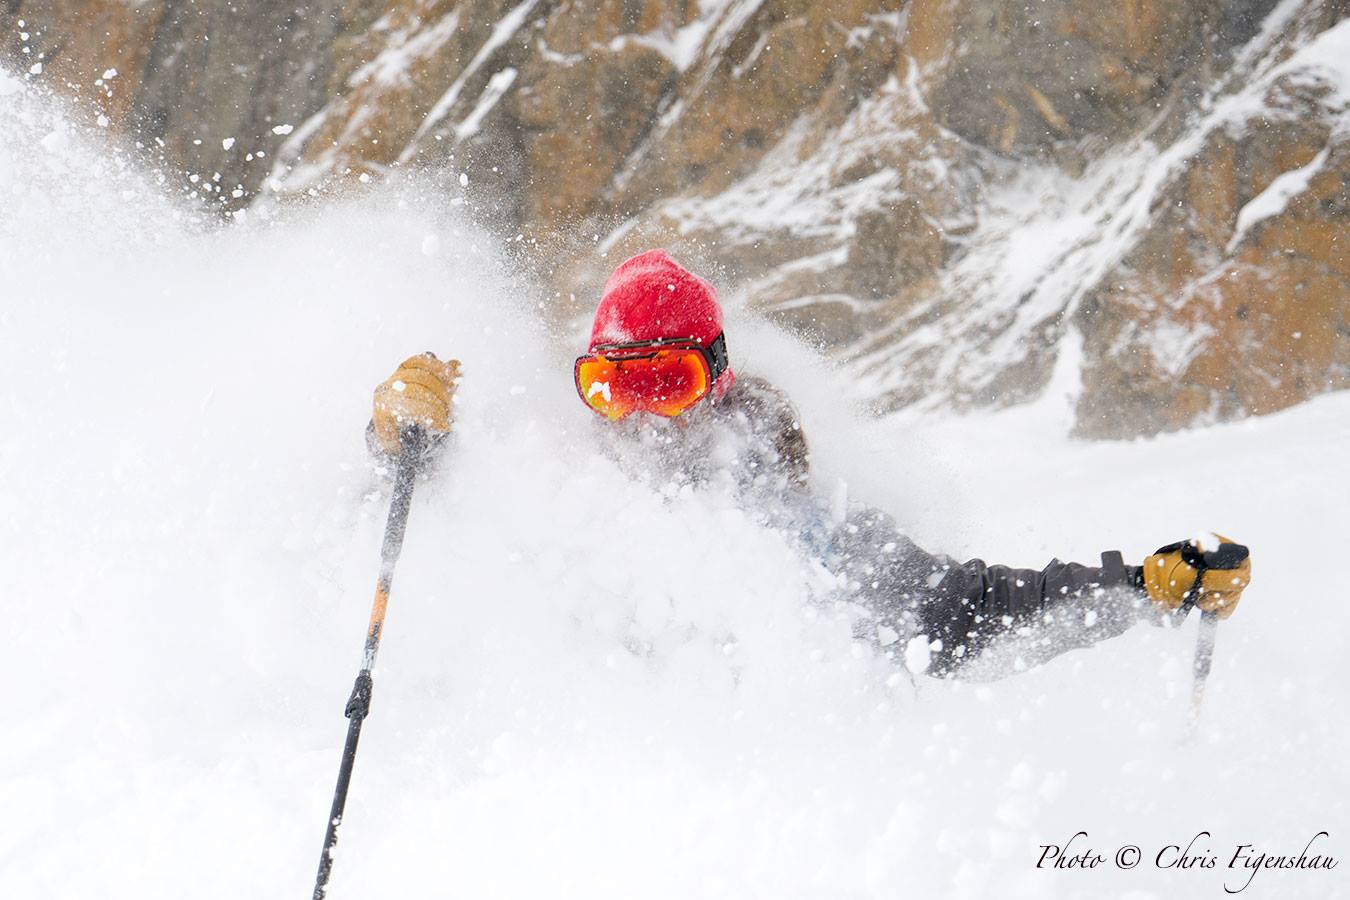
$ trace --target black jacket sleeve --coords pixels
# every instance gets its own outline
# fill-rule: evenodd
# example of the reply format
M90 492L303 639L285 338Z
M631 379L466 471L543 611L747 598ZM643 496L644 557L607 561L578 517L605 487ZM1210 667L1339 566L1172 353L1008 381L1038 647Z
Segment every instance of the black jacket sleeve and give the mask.
M847 518L832 546L836 571L846 573L853 593L870 612L878 631L894 640L925 636L931 650L930 673L943 675L967 666L999 640L1006 638L1016 660L1029 667L1068 650L1089 645L1117 635L1152 615L1137 568L1124 565L1118 552L1103 553L1101 567L1052 561L1041 570L990 565L977 558L963 563L925 551L899 533L890 517L876 510L863 510Z

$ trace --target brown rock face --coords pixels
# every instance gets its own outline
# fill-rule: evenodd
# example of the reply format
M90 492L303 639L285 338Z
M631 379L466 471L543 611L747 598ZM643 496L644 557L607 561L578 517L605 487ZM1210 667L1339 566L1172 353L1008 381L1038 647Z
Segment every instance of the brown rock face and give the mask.
M506 233L527 232L550 250L533 261L558 291L583 306L623 255L661 243L721 280L725 292L830 347L873 387L878 409L1008 404L1039 395L1064 347L1082 348L1077 407L1080 434L1118 437L1277 409L1346 384L1350 364L1346 254L1350 32L1343 0L1127 0L1117 3L1052 0L1022 5L990 0L596 0L320 0L287 6L259 0L10 0L0 11L0 48L11 66L77 94L195 180L189 188L230 210L262 194L288 195L411 167L470 173L485 216Z
M1314 72L1287 65L1274 68L1249 94L1262 103L1242 108L1199 137L1201 145L1160 192L1158 213L1108 283L1096 292L1079 317L1092 341L1080 410L1111 410L1111 415L1080 416L1080 429L1091 434L1122 436L1140 431L1142 419L1149 430L1179 428L1193 421L1275 411L1301 398L1350 385L1350 261L1345 242L1350 231L1350 142L1344 129L1346 105ZM1332 50L1325 34L1322 49Z
M149 3L134 6L118 0L46 0L42 2L9 4L10 9L0 12L0 46L18 72L31 72L33 65L42 65L41 76L77 96L92 98L95 108L119 121L126 120L135 89L144 77L151 42L163 15L163 4Z
M1073 0L1050 0L1029 5L936 1L928 5L941 7L926 30L920 61L935 72L930 96L940 123L971 141L1008 153L1050 149L1058 141L1095 136L1120 139L1143 124L1185 69L1206 59L1220 4L1214 0L1129 0L1117 3L1084 3ZM926 12L916 6L912 18Z

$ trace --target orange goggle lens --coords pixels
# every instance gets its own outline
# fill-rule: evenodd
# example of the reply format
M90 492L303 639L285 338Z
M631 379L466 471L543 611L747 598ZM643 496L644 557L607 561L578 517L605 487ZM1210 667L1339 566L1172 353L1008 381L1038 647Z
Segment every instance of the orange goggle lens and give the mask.
M638 356L613 358L600 355L582 357L576 361L575 380L582 399L597 413L615 421L639 410L673 418L687 410L708 393L711 383L710 372L704 356L697 349L671 349Z

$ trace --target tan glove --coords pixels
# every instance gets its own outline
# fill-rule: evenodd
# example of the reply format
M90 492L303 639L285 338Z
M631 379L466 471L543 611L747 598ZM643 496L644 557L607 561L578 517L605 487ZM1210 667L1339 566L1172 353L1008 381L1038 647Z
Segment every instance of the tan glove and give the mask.
M1179 610L1194 590L1195 605L1205 612L1212 612L1225 619L1232 615L1244 589L1250 583L1251 566L1248 548L1218 534L1220 549L1206 554L1198 542L1186 541L1164 547L1144 560L1142 571L1145 588L1151 600L1172 612Z
M376 439L384 452L396 456L402 451L400 430L411 425L421 426L428 434L444 434L450 430L453 398L461 367L458 360L441 361L432 353L428 352L406 359L391 377L377 387L374 393L373 426Z

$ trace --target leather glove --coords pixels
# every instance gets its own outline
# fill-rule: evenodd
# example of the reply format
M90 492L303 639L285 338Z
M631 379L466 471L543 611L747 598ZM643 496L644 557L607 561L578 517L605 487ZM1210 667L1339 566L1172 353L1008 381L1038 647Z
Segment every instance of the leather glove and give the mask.
M1215 613L1224 620L1233 614L1244 589L1250 582L1251 565L1248 548L1220 535L1216 535L1221 543L1217 550L1206 554L1198 542L1188 541L1167 545L1145 559L1141 570L1145 589L1154 602L1172 612L1182 609L1191 598L1202 611Z
M406 359L392 375L375 389L372 423L375 437L384 452L397 457L402 450L400 430L411 425L421 426L429 435L445 434L451 429L451 408L461 365L458 360L440 361L431 351Z

